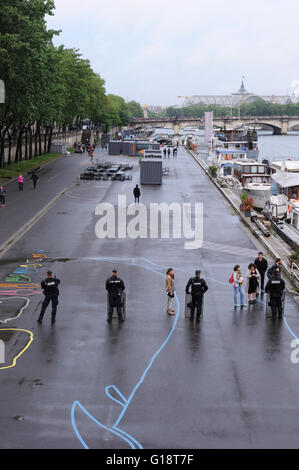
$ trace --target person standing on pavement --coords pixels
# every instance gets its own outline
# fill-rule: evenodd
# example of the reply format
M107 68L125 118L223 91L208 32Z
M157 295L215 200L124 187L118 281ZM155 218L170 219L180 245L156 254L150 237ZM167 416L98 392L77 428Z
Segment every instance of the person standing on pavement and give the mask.
M113 310L116 306L118 318L120 322L124 321L122 314L122 295L125 290L125 285L123 280L116 275L118 274L116 269L113 269L111 277L107 279L106 284L106 291L108 292L109 308L107 321L110 323L112 320Z
M22 175L23 174L20 174L17 180L19 187L19 191L22 191L23 189L24 179Z
M229 281L233 284L234 290L234 307L243 307L247 305L244 303L244 299L243 278L240 265L235 265L234 270L232 277L232 281ZM240 296L240 304L238 304L238 292Z
M264 258L263 253L264 252L259 252L258 257L259 258L256 258L254 263L260 275L260 288L262 296L264 292L264 285L265 275L267 271L268 265L268 263L266 259Z
M0 189L0 203L1 207L5 207L6 205L6 191L5 189L1 184Z
M170 158L170 155L171 151L169 147L168 148L167 150L168 158Z
M133 192L135 200L135 205L137 201L139 205L139 201L141 194L140 189L137 183L135 187L133 190Z
M274 272L278 271L279 276L281 276L281 272L282 260L279 258L277 258L274 265L269 268L267 272L267 276L269 280L270 280Z
M164 156L164 158L166 158L167 150L165 146L163 150Z
M45 298L43 302L40 314L38 319L38 323L42 323L45 312L50 302L52 302L52 309L51 322L53 325L56 321L56 317L58 302L59 291L58 286L60 284L60 280L58 278L54 277L52 272L50 269L47 273L47 278L41 282L41 287L42 287Z
M173 306L174 299L175 297L174 272L173 268L169 268L167 271L166 276L166 284L167 304L167 313L170 315L175 315L175 312Z
M278 314L279 321L281 321L283 317L282 298L283 293L285 289L285 281L281 278L278 270L274 270L273 273L266 286L266 291L270 297L270 303L272 314L272 319L274 320Z
M31 178L33 182L33 186L35 190L36 188L37 181L39 178L38 176L35 170L34 172L33 170Z
M260 275L255 265L256 264L251 263L248 267L246 274L246 291L248 294L248 298L249 304L253 304L256 303L256 295L259 289L260 281ZM252 295L252 299L251 301L251 297Z
M201 278L201 270L196 270L194 278L190 278L186 286L185 292L189 295L189 290L191 286L192 301L191 306L191 312L190 321L194 320L195 307L197 310L196 321L199 322L202 315L202 311L203 297L207 291L208 287L205 280Z

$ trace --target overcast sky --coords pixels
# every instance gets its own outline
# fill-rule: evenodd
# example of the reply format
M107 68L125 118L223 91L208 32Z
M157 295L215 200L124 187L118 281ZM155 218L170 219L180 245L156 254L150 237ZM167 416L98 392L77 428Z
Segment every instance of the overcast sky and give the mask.
M55 43L80 49L84 57L90 59L93 69L105 79L107 91L147 105L170 105L182 102L177 96L199 94L230 94L238 89L243 75L245 75L245 86L250 91L263 94L286 94L290 92L292 81L299 79L298 45L299 41L299 0L152 0L146 1L134 0L56 0L55 16L48 19L49 27L63 30Z

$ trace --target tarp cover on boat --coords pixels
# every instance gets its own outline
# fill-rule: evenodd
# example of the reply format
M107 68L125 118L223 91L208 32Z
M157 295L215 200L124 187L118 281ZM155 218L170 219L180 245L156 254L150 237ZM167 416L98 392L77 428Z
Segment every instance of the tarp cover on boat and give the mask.
M276 182L281 186L285 188L290 187L299 186L299 173L282 172L278 171L277 172L271 175L272 179Z

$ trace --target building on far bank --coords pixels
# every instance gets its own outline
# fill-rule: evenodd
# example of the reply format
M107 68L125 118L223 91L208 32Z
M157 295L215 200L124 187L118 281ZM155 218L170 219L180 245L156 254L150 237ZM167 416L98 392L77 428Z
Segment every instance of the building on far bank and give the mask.
M245 88L243 78L240 89L236 92L230 95L195 95L188 97L184 97L185 99L183 103L180 107L184 107L197 104L203 104L208 106L213 105L231 108L234 107L238 107L245 103L249 104L259 99L276 104L284 105L285 104L296 103L299 101L295 94L278 96L279 95L259 95L252 92L248 92Z

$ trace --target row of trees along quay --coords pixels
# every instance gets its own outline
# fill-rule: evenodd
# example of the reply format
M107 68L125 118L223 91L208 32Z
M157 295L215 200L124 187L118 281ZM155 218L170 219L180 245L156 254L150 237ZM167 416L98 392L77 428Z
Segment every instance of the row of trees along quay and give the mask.
M234 107L231 112L230 108L213 105L209 106L199 103L181 108L171 107L167 108L165 112L160 114L161 117L172 117L176 116L181 117L204 117L204 113L208 111L213 111L215 116L226 116L232 112L232 116L238 117L240 111L240 116L282 116L299 116L299 103L291 103L282 105L265 101L258 98L255 101L249 104L244 103L240 107ZM150 117L157 117L157 114L149 113Z
M7 164L20 162L49 152L54 129L60 132L82 129L82 122L87 119L91 122L93 129L107 131L109 127L129 125L130 117L143 117L142 107L134 101L128 103L121 97L114 95L107 95L103 78L93 70L89 61L83 58L77 49L68 49L63 46L55 47L52 39L61 33L47 28L46 17L53 14L55 7L53 0L0 0L0 78L5 82L6 94L5 104L0 104L0 167L4 169L5 163L4 148L8 148Z

